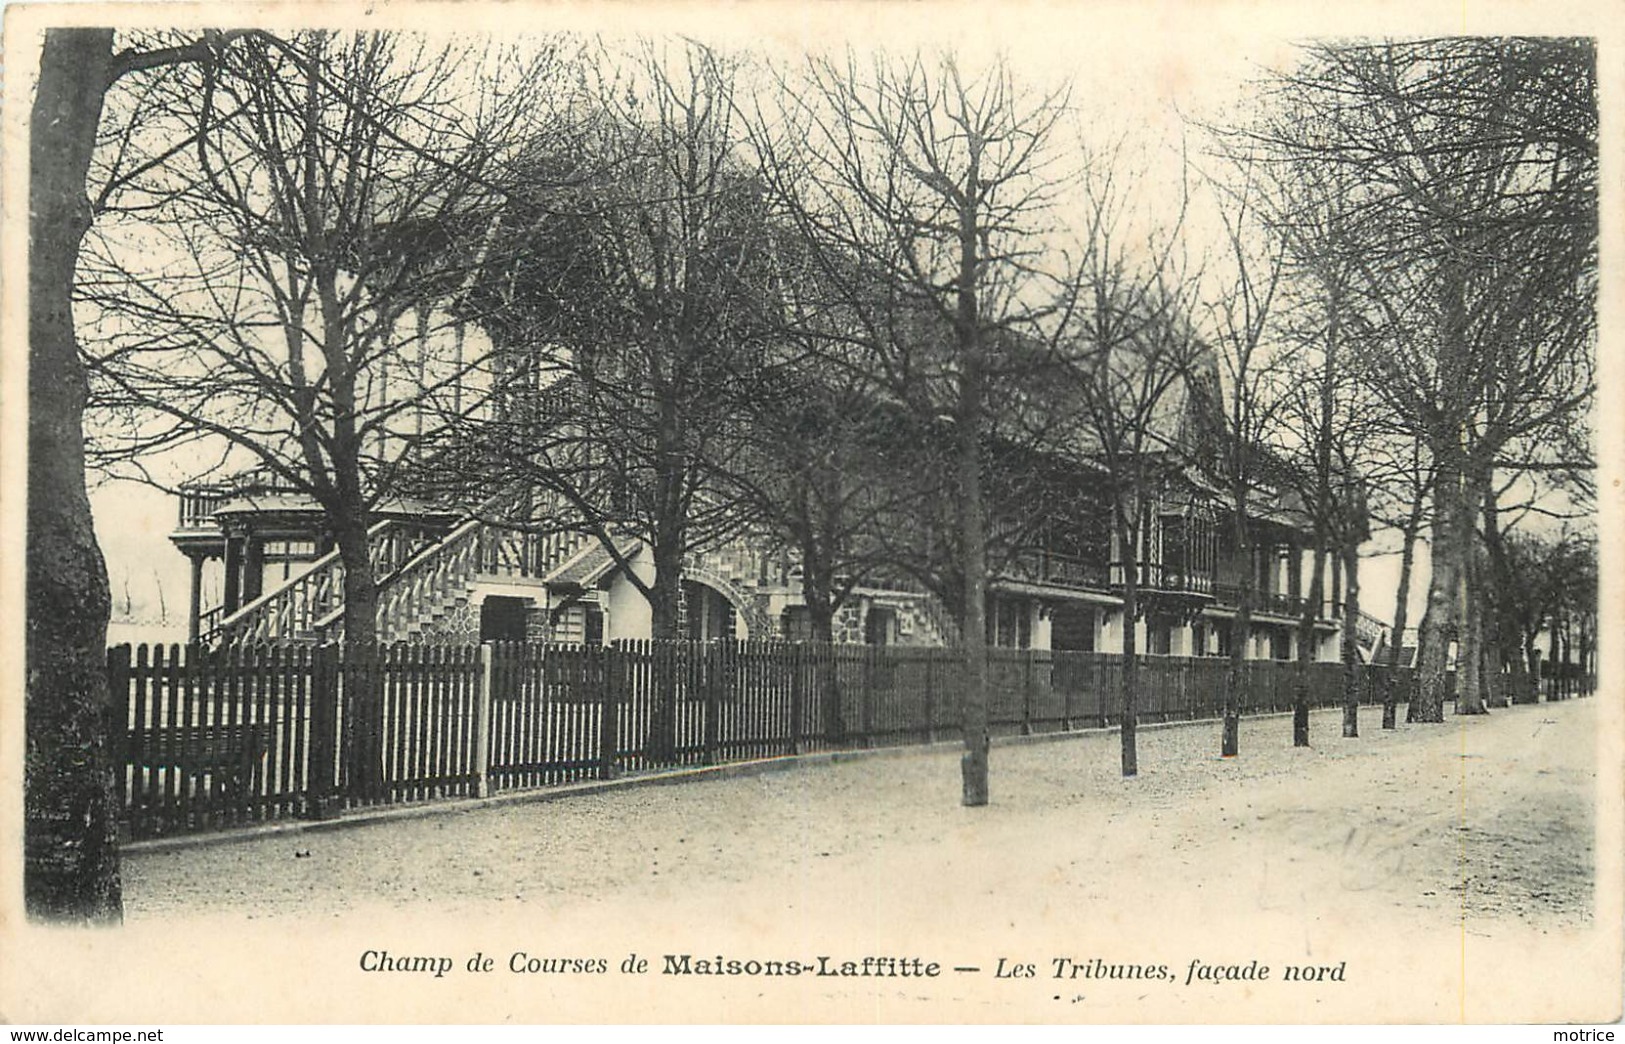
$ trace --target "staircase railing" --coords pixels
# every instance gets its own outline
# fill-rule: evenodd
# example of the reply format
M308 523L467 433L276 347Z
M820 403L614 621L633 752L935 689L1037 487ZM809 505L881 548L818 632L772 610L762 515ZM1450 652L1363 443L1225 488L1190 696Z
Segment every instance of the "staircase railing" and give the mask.
M337 548L310 563L305 569L227 615L217 608L200 619L199 642L257 641L313 637L320 629L320 622L343 604L343 566ZM394 519L376 522L367 532L370 559L377 575L386 575L434 541L434 529L419 522Z
M471 518L435 544L425 548L380 583L378 613L379 638L386 640L402 637L458 591L464 591L479 574L496 574L511 577L544 579L594 538L578 532L538 534L501 528ZM323 629L339 627L343 607L338 605L328 619L319 622Z

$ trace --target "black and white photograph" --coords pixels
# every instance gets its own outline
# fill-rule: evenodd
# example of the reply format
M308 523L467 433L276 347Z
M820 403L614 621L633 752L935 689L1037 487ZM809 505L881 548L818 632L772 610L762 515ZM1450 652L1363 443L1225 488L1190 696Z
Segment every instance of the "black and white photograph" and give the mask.
M643 3L12 4L5 12L4 350L0 357L0 648L3 654L0 1021L38 1026L695 1024L1530 1025L1610 1031L1625 999L1625 716L1621 712L1620 476L1622 11L1605 5L1160 3Z

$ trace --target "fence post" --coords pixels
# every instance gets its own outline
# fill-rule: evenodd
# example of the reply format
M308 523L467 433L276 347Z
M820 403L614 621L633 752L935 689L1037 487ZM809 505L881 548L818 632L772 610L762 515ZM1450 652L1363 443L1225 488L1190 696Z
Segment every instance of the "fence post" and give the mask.
M115 785L115 813L118 824L118 839L121 844L128 841L131 827L127 813L128 801L128 773L130 746L129 670L132 647L126 643L110 648L107 653L107 678L111 697L109 709L110 718L106 734L111 740L109 754Z
M1036 654L1032 649L1022 651L1024 665L1023 676L1023 695L1022 718L1020 729L1020 734L1024 736L1031 735L1032 731L1031 720L1034 677L1034 662Z
M491 716L493 689L493 645L487 641L479 646L478 665L479 671L476 698L474 765L475 771L475 796L482 798L489 796L490 780Z
M1064 668L1057 672L1055 666L1055 654L1052 650L1051 658L1052 662L1052 686L1056 674L1059 673L1061 678L1062 716L1062 731L1072 731L1072 695L1074 672ZM1073 662L1066 658L1068 653L1062 652L1062 664Z
M799 642L791 646L790 666L791 674L791 698L789 740L789 754L800 755L802 746L802 721L804 713L805 695L804 661L804 646Z
M703 764L716 765L720 741L721 696L719 684L722 668L722 643L712 642L702 647L704 655L700 659L703 669L706 707Z
M613 780L617 774L618 734L618 705L622 664L619 642L603 648L602 658L601 693L602 698L598 737L599 751L598 777L602 780Z
M935 668L936 660L935 649L926 649L924 667L925 671L924 694L926 731L925 736L927 744L935 744L937 737L935 723L935 700L936 673Z
M324 819L333 814L337 801L334 774L339 745L338 688L338 645L324 644L315 648L312 660L311 691L311 713L309 743L310 756L306 787L305 814L307 818Z
M822 668L817 674L820 679L819 699L824 715L825 737L827 743L832 746L846 745L847 731L844 710L844 695L840 685L841 658L838 647L832 644L819 645L818 657Z
M861 745L866 748L873 746L873 718L875 661L877 646L865 645L862 647L862 678L860 712Z

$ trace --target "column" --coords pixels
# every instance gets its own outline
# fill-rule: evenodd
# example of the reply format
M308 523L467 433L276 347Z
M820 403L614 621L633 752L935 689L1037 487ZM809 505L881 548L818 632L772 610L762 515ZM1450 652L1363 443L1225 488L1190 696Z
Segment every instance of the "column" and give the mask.
M201 595L203 556L196 554L187 554L191 566L188 623L188 643L195 643L199 637L201 610Z
M242 597L245 604L259 598L263 591L264 569L264 541L261 535L250 530L245 536L244 575L242 587L243 593Z
M228 534L225 541L224 572L223 615L229 615L241 606L242 556L242 538Z

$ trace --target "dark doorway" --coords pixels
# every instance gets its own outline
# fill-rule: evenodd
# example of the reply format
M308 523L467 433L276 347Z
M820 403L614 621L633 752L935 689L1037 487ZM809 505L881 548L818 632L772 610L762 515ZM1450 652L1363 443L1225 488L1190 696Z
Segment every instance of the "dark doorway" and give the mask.
M896 624L896 612L892 609L871 606L865 620L865 643L873 645L888 645L893 643Z
M526 638L526 616L529 603L526 599L502 596L488 596L481 602L480 615L480 641L524 642Z
M1096 610L1091 607L1086 608L1069 605L1059 605L1052 611L1051 624L1051 648L1057 651L1095 651Z

